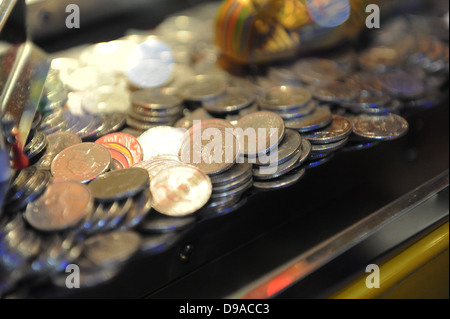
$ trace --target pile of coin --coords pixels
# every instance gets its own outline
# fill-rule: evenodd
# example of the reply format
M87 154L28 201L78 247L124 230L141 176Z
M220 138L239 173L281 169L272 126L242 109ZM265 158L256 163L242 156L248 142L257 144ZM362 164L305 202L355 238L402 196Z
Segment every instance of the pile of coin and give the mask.
M131 102L132 104L127 113L127 124L131 127L140 130L146 130L154 126L173 125L182 115L184 107L182 103L182 100L168 90L146 89L148 90L138 90L131 93Z
M314 112L316 110L317 104L314 100L310 91L302 87L288 86L287 84L264 89L258 100L259 107L263 110L271 111L279 114L282 118L288 122L290 120L294 121L296 119L307 116Z
M332 123L328 126L322 129L303 134L303 138L305 138L312 144L310 160L318 160L329 156L346 145L349 137L353 130L353 123L347 118L337 115L332 115Z
M5 199L5 214L0 219L0 249L8 253L1 254L0 275L0 292L9 292L19 283L31 278L48 278L57 286L65 286L65 264L74 263L81 267L81 286L89 287L113 278L139 250L148 254L158 253L174 244L182 232L195 226L199 220L220 216L242 207L252 192L282 189L300 181L308 170L328 162L341 151L361 150L404 136L410 128L403 114L412 109L432 107L448 96L449 53L447 39L440 39L429 29L418 29L423 24L401 19L377 31L369 46L359 51L349 48L267 66L251 66L243 77L232 75L219 66L220 53L210 40L213 31L202 26L210 19L183 15L169 18L151 33L132 34L121 39L87 46L72 57L64 56L53 59L41 102L24 149L33 166L15 173Z
M253 167L253 177L255 180L253 186L258 189L263 190L281 189L292 185L298 182L305 175L305 171L306 164L310 157L311 151L311 145L307 139L303 138L297 130L287 129L285 135L275 151L271 151L263 157L259 157Z
M5 200L4 207L5 211L12 213L20 211L26 207L30 203L39 197L44 192L51 181L51 176L49 172L45 170L40 170L33 166L32 166L16 172L5 196Z
M57 131L71 132L77 135L84 141L91 141L99 138L104 135L118 131L124 127L126 119L125 115L121 113L93 114L76 114L69 110L65 109L62 109L43 117L42 121L38 129L48 135Z

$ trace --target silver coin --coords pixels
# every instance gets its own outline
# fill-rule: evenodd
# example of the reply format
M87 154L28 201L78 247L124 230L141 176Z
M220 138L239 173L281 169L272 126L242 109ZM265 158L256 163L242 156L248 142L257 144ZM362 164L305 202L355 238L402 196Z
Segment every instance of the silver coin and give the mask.
M164 108L156 109L150 109L137 105L132 105L132 107L130 110L134 111L132 113L144 116L145 117L151 117L162 118L167 117L169 118L182 115L183 113L184 107L183 105L179 105L165 109Z
M352 133L353 129L353 124L351 121L344 117L336 115L332 115L333 119L330 125L320 130L304 134L303 137L307 139L314 144L326 144L336 142L343 139L347 137Z
M181 164L176 166L171 166L166 169L159 172L150 182L150 188L153 198L153 208L160 213L170 216L185 216L195 212L206 204L210 197L212 192L212 185L208 176L200 170L194 167L185 164Z
M346 75L345 71L341 68L337 62L331 60L318 58L304 58L300 60L294 66L294 71L297 77L301 79L301 81L307 84L316 84L325 83L338 80L344 78Z
M37 131L34 137L30 143L30 144L25 146L24 151L25 155L30 159L34 158L35 157L39 154L44 151L48 144L47 137L47 136L44 132Z
M240 198L242 197L238 197L238 201L225 205L209 208L211 209L206 209L200 212L202 220L203 219L204 220L221 216L231 213L243 207L247 202L247 198L246 197Z
M361 90L357 98L352 101L344 102L340 102L340 106L347 108L351 108L350 109L355 107L360 108L379 108L383 107L387 105L392 101L392 97L382 91L365 90Z
M103 136L120 130L125 126L126 122L126 115L123 113L115 112L117 113L112 113L102 114L102 116L101 116L103 120L102 124L98 129L96 133L92 138L97 139Z
M223 96L226 92L226 82L223 78L219 76L209 75L197 75L180 86L177 91L178 94L183 100L197 102L202 102L206 101Z
M161 86L168 82L172 78L175 62L175 61L171 47L166 43L155 38L154 39L150 39L136 46L136 48L131 52L129 61L130 61L126 74L130 83L137 88L149 88Z
M276 153L270 151L265 157L263 163L261 155L256 160L255 165L273 165L276 161L276 163L281 164L287 161L293 157L298 149L302 146L302 137L299 132L291 129L286 129L285 135L283 139L278 146Z
M41 195L45 191L51 180L51 177L48 171L40 170L36 170L34 174L28 179L24 185L22 190L18 192L11 198L7 201L5 206L8 211L18 211L23 209L30 203Z
M144 169L136 167L127 168L108 172L99 176L89 183L88 186L94 198L100 201L109 201L125 199L125 198L133 196L149 186L149 177L147 171Z
M210 179L214 187L218 186L232 182L241 177L252 169L252 164L246 163L237 163L234 165L228 170L220 174L214 176L210 176Z
M315 87L313 90L313 94L316 99L322 102L338 103L351 101L355 99L359 95L360 91L352 86L344 82L331 82L324 85Z
M132 167L138 167L142 168L146 170L149 176L150 180L155 176L162 170L170 166L180 164L181 162L178 157L179 156L171 156L163 155L165 156L158 155L149 160L144 160L133 165Z
M163 111L177 107L181 105L182 100L173 94L165 93L165 91L157 90L138 90L133 92L132 91L130 98L134 106L138 106L144 109L148 110Z
M405 99L416 99L422 96L425 92L425 86L422 80L416 78L405 72L395 71L397 72L390 72L379 75L379 80L382 86L395 97Z
M195 166L211 176L219 174L231 168L234 164L239 153L239 142L234 132L234 126L225 120L215 119L202 121L194 125L186 134L181 144L179 155L182 162Z
M345 82L356 89L377 92L384 90L384 89L380 82L379 78L375 74L367 72L358 72L352 74L345 78Z
M149 116L138 113L134 111L134 108L130 108L127 112L127 115L139 121L152 124L153 123L165 123L169 122L173 123L179 119L181 115L182 114L178 113L174 115L162 115L162 116L158 114L155 116Z
M309 115L315 111L318 104L315 100L311 100L306 106L303 106L299 108L294 109L290 109L289 111L276 112L285 120L294 119L299 117L303 117Z
M306 139L302 139L301 154L300 158L294 166L294 170L295 169L299 167L305 163L310 158L312 150L312 146L310 142Z
M292 186L298 182L304 177L306 170L305 168L301 168L288 173L274 180L266 181L255 181L253 184L254 187L263 190L272 190L283 189Z
M87 239L84 244L83 255L96 266L102 268L108 268L115 267L126 262L138 252L142 241L141 236L137 233L133 231L117 231L96 235Z
M246 183L250 179L251 179L253 175L252 171L248 171L247 173L237 179L236 179L225 184L219 185L213 185L213 189L212 192L213 194L225 192L230 190L241 186Z
M401 101L396 99L391 101L392 102L384 106L362 107L355 105L348 107L348 110L352 112L355 116L362 113L371 115L386 114L392 113L395 114L399 114L401 113L403 109L407 108L407 106ZM410 105L410 103L407 104Z
M31 202L26 209L25 217L29 224L36 229L43 231L59 231L74 227L91 211L93 206L92 197L88 188L84 185L77 182L68 181L70 182L63 182L53 183L47 187L45 193L36 200Z
M288 161L278 165L272 165L253 167L253 176L255 180L267 180L276 178L285 174L294 169L298 161L302 155L302 150L298 149L293 157Z
M29 181L37 172L37 168L33 166L30 166L26 168L16 172L5 196L5 203L7 204L12 201L17 200L21 196L22 196L25 190L25 187Z
M348 137L343 139L342 139L335 142L324 144L313 144L312 147L311 152L314 153L326 153L333 152L343 147L348 141Z
M80 136L83 141L87 141L95 139L98 135L102 134L101 131L104 126L104 121L105 123L104 117L101 116L97 114L94 114L90 116L91 121L90 122L87 126L78 132L78 136Z
M302 117L284 121L287 128L295 129L302 133L308 132L320 129L328 125L332 122L332 114L328 106L318 106L314 112L309 115Z
M140 131L144 131L157 126L165 125L169 125L173 124L172 122L168 123L150 123L137 120L127 115L126 120L126 124L130 127L132 128Z
M268 71L267 74L268 79L273 81L273 82L291 86L298 87L302 86L302 82L300 80L296 75L293 68L293 64L288 66L271 66Z
M354 118L354 128L353 132L358 136L364 139L369 140L392 140L401 137L407 133L409 126L407 121L402 117L398 115L394 114L389 114L385 115L360 115Z
M239 111L250 106L255 101L256 97L252 92L244 88L238 87L227 87L225 95L217 99L211 101L207 101L203 103L203 108L209 112L213 114L225 114Z
M90 114L105 114L119 112L125 112L129 109L130 105L130 93L128 89L123 85L116 84L118 85L109 85L101 86L92 90L87 91L81 98L81 107L84 112Z
M150 190L148 188L133 198L134 204L133 202L134 209L128 212L124 220L122 220L119 229L124 230L133 229L139 225L140 225L146 216L150 211L152 207L152 198Z
M245 142L241 146L241 151L245 156L254 157L266 153L271 149L279 144L284 137L285 131L285 125L283 120L277 113L266 111L259 111L245 116L239 120L236 126L242 130L242 134L238 134L240 143ZM250 131L246 141L244 139L246 132Z
M263 109L276 112L279 111L287 111L292 109L296 109L307 105L312 99L312 95L307 89L298 87L284 86L275 87L266 90L258 100L259 106Z
M214 199L228 197L233 197L240 196L252 187L253 183L253 178L249 178L244 184L242 184L235 188L233 188L224 192L216 193L212 193L211 195L211 199Z

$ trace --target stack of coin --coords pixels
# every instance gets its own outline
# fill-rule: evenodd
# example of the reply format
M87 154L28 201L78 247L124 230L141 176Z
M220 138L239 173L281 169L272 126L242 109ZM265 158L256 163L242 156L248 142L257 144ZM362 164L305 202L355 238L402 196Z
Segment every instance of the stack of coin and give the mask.
M223 117L227 115L237 114L241 111L250 107L255 103L256 97L254 93L245 88L239 87L227 87L225 95L222 96L216 99L209 100L204 102L202 106L206 110L211 114L218 117Z
M11 213L25 209L28 203L32 202L40 196L47 188L51 181L51 176L48 171L35 168L37 167L30 166L30 167L16 172L5 196L5 201L4 205L5 211Z
M23 149L24 153L28 158L32 162L41 156L47 147L48 143L47 135L39 130L31 129L28 136L26 143Z
M221 214L227 211L231 207L240 202L240 201L243 196L253 185L253 178L252 165L248 163L236 163L228 170L217 175L211 176L212 190L211 198L202 210L202 216L216 214Z
M294 129L298 131L302 134L321 129L331 124L332 120L332 114L329 106L324 104L316 107L313 112L307 115L287 120L285 120L285 124L287 128Z
M252 169L254 181L253 186L258 189L263 190L281 189L292 185L298 182L305 174L305 162L309 159L311 151L311 144L296 131L291 129L287 129L284 137L276 149L271 151L263 156L258 157Z
M131 106L128 111L127 116L127 125L138 130L144 131L152 127L166 125L173 125L183 114L183 108L182 100L168 90L149 89L145 90L138 90L131 93Z
M317 103L313 100L311 92L305 88L283 85L269 88L264 90L258 99L259 107L263 110L274 112L280 115L284 120L288 121L292 119L300 118L309 115L315 111Z
M307 139L311 144L311 150L310 161L314 163L317 160L328 158L335 152L342 148L347 144L349 137L353 131L353 122L346 118L338 115L332 115L332 121L330 125L324 128L303 134L303 138ZM311 164L311 166L316 166L315 164Z
M227 83L224 77L219 75L201 74L185 80L177 89L177 94L184 102L187 107L193 110L201 106L205 103L211 103L215 100L220 98L226 94Z
M136 227L150 210L152 201L149 188L149 177L145 169L134 167L130 167L105 173L90 182L87 186L95 202L94 207L77 229L77 232L89 236L96 233L119 229L127 230Z
M93 114L74 114L69 110L61 109L61 110L50 114L44 117L39 127L42 132L49 134L59 131L68 131L73 133L80 137L84 141L90 141L112 132L117 131L124 127L126 118L123 113Z
M38 110L41 114L48 114L60 109L63 108L68 98L68 93L64 86L64 83L62 82L58 72L55 69L51 68L47 76L43 92L41 101L39 105Z

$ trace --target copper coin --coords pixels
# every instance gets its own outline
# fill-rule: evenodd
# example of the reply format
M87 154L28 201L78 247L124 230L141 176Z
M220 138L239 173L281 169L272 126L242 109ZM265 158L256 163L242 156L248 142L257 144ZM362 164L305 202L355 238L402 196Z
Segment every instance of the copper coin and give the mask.
M56 132L49 135L47 137L48 144L47 149L44 154L37 163L36 166L41 169L45 169L50 170L51 163L58 153L70 146L81 143L82 141L80 137L73 133L64 131L59 131L61 132Z
M130 150L133 158L133 164L142 161L143 157L143 151L141 146L137 138L132 135L126 133L120 132L108 134L100 138L95 141L97 143L115 143L123 145L129 150Z
M73 181L66 181L62 182L55 182L49 185L43 195L36 200L30 203L26 208L25 217L29 224L35 228L42 231L57 231L66 229L77 225L93 208L93 198L87 186Z
M111 146L110 144L102 144L110 151L112 162L112 164L115 169L119 169L126 168L130 167L130 164L128 160L124 154Z
M51 165L51 172L55 179L71 180L83 183L90 181L109 170L111 166L111 155L108 149L101 144L91 143L81 143L69 147L60 152L53 161Z
M130 166L134 164L134 162L131 151L124 146L124 145L116 143L101 143L110 150L114 150L120 153L121 153L122 156L125 157L127 164L127 166Z

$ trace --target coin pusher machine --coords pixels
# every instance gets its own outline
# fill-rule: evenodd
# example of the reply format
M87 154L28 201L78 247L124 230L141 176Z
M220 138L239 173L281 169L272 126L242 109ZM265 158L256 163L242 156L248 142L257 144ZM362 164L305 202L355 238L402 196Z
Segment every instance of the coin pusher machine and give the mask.
M266 193L250 193L245 205L230 214L207 220L161 244L160 252L134 259L121 274L109 282L89 289L70 290L52 287L41 287L34 292L37 298L237 298L248 296L259 298L327 298L340 291L357 284L359 279L367 276L366 267L375 264L380 266L381 274L391 272L396 280L386 283L385 289L373 290L366 294L349 296L376 298L394 296L396 287L404 292L399 296L442 296L441 286L446 284L448 298L448 183L449 107L448 102L428 110L407 114L411 129L406 137L362 152L341 154L326 165L309 173L301 183L285 190ZM50 62L45 52L28 39L24 13L27 5L25 1L3 0L0 4L0 36L12 45L2 52L0 75L0 108L1 112L0 163L0 205L14 169L22 167L20 149L24 144L40 99ZM425 275L427 286L408 286L409 282L402 279ZM130 7L142 3L142 1L131 1ZM431 242L444 243L436 248ZM31 32L40 32L37 25ZM40 31L50 33L51 27ZM16 167L9 166L12 158ZM41 4L46 1L29 1Z

